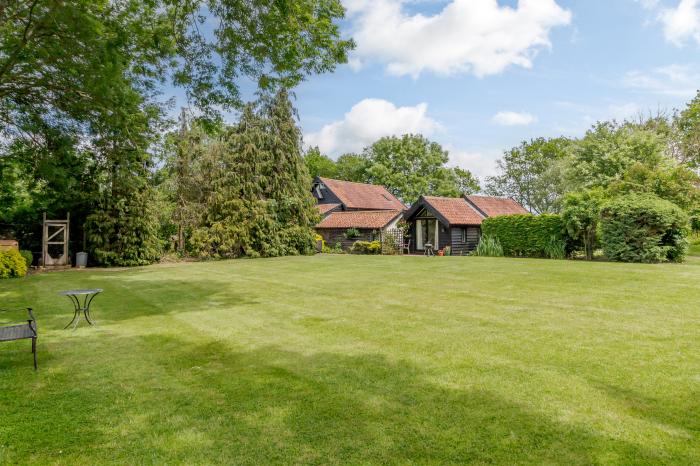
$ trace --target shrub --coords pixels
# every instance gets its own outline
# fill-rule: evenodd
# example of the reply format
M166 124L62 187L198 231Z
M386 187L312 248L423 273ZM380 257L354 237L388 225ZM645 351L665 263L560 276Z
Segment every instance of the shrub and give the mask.
M382 249L382 244L378 241L374 241L370 242L364 241L355 241L350 250L352 254L380 254Z
M30 268L33 262L33 254L31 251L25 250L20 250L20 254L24 259L28 268Z
M553 214L534 215L528 214L518 214L485 218L482 224L483 237L493 237L502 247L503 255L512 256L545 257L552 257L553 248L558 247L563 243L566 250L566 238L561 216Z
M358 229L354 228L350 228L346 230L345 234L344 234L347 239L351 239L356 238L360 236L360 232Z
M0 279L9 278L16 278L25 276L27 271L27 265L23 256L16 250L9 250L5 251L0 251Z
M685 256L688 244L687 237L689 228L688 217L677 205L651 194L631 194L618 197L605 204L601 210L601 243L605 254L609 260L629 262L661 262L665 261L682 262Z
M473 254L477 256L492 257L501 257L504 255L502 247L497 238L493 236L489 235L484 235L480 240Z

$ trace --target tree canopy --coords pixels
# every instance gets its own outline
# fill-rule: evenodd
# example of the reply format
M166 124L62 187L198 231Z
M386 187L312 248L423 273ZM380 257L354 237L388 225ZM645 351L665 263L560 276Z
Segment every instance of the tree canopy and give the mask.
M83 223L96 259L106 264L134 264L153 260L161 247L151 220L151 207L158 202L152 180L160 135L167 126L168 101L159 94L165 83L184 89L189 103L209 132L217 123L221 112L242 106L241 82L252 81L263 94L298 84L309 74L327 72L346 60L353 41L341 38L337 23L345 13L339 0L263 0L254 2L235 0L32 0L4 3L0 9L0 195L5 202L0 211L0 222L11 225L13 235L35 244L42 211L62 218L68 210L72 213L72 231L82 236Z
M514 199L534 213L550 213L558 211L565 188L564 183L564 161L572 141L565 138L538 138L530 141L524 141L518 146L504 153L503 158L497 162L498 174L487 178L486 183L486 192L491 195L509 197Z

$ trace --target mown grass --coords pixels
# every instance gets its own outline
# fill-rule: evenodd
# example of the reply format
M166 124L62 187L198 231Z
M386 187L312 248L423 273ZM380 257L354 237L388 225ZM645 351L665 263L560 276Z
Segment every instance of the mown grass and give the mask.
M257 464L545 464L699 464L700 456L700 261L679 265L646 265L471 257L368 257L338 255L166 265L127 270L96 270L53 273L0 282L0 307L33 305L40 325L39 372L32 371L29 341L0 344L0 463L103 464L200 463ZM74 287L102 287L106 291L94 301L93 314L100 326L61 330L71 317L70 302L56 292Z

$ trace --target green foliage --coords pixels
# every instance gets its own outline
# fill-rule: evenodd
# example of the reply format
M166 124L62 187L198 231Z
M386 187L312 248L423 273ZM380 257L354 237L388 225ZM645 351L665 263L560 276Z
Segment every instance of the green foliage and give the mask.
M478 243L476 248L472 254L476 256L491 257L500 257L504 256L504 252L502 247L499 241L494 235L483 234Z
M336 162L337 176L338 179L356 182L366 182L366 173L368 162L362 155L354 154L342 154Z
M327 156L320 153L319 147L313 147L308 150L304 156L304 161L311 177L314 178L318 176L322 177L333 178L333 179L337 178L338 174L337 166L335 162Z
M161 243L158 238L158 229L157 216L152 203L153 194L151 189L145 188L140 192L136 192L121 196L116 193L104 196L96 207L95 212L87 218L86 227L87 237L91 256L98 264L106 266L133 266L146 265L158 260L161 254Z
M331 247L324 243L322 251L323 253L332 254L344 254L345 252L342 247L342 244L339 242L337 242Z
M382 234L381 241L381 254L388 255L396 255L400 253L400 245L397 241L397 237L391 234Z
M364 150L363 155L367 164L364 182L382 185L399 198L408 203L415 202L421 195L456 196L463 194L471 194L479 190L478 181L471 173L465 170L448 168L444 165L449 161L448 153L438 143L432 142L420 135L408 135L383 137Z
M700 168L700 90L696 95L687 105L683 111L675 115L673 120L678 150L677 159L693 168Z
M319 218L315 202L309 190L311 182L301 152L301 133L295 122L293 110L286 91L281 91L272 99L263 99L256 108L247 106L238 125L227 129L218 150L207 152L202 168L208 179L207 195L203 207L203 221L192 233L190 240L191 248L201 257L267 257L314 253L314 233L312 228Z
M513 198L522 205L528 207L535 213L554 213L559 211L561 199L565 191L564 173L565 169L564 162L572 142L564 137L550 139L540 138L522 142L519 146L505 152L503 158L497 162L498 175L487 178L486 192L491 195Z
M70 212L72 238L83 238L82 224L88 223L93 258L104 264L141 264L157 257L149 219L113 219L114 213L144 215L143 200L131 198L142 196L154 168L153 156L166 119L167 103L157 94L167 80L186 90L187 99L203 118L208 133L223 111L241 107L240 82L252 81L265 96L275 89L296 85L308 75L332 70L337 63L345 62L353 41L341 39L337 22L345 13L339 0L322 0L241 2L237 0L148 1L34 0L3 3L0 7L0 207L0 223L16 225L7 232L32 247L39 247L41 214L60 219ZM176 172L172 183L163 182L163 190L150 200L157 202L161 236L168 237L175 231L183 247L185 233L198 223L201 209L193 207L206 196L197 189L201 181L190 176L188 155L196 156L193 133L175 144L178 156L162 172ZM299 233L293 228L280 234L288 244L300 241ZM132 234L147 234L148 238L135 238Z
M538 216L527 214L499 216L487 218L482 222L482 232L484 237L492 237L499 242L503 250L503 254L508 256L551 257L552 253L565 239L563 222L560 216L555 214L543 214Z
M355 241L350 250L351 253L356 254L380 254L382 251L382 244L378 241L374 241L370 242L366 241Z
M31 266L33 262L33 254L31 251L27 250L19 250L20 254L24 259L28 269Z
M350 239L356 238L360 236L360 231L356 228L350 228L346 230L344 234L345 238Z
M28 268L25 258L21 255L19 251L12 249L4 251L0 251L0 279L11 278L19 278L25 276Z
M598 189L569 193L565 196L561 216L565 230L572 242L574 248L578 245L583 248L587 260L592 260L593 256L593 252L597 245L597 228L599 220L601 205L604 199L604 194L602 190Z
M689 218L690 222L690 226L694 234L695 233L700 233L700 211L696 209L691 212L691 214Z
M649 194L631 194L613 199L604 204L601 210L601 243L605 254L609 260L629 262L662 262L667 261L682 262L687 251L688 217L677 205Z
M651 127L630 123L603 122L597 124L587 132L585 136L572 147L572 156L571 167L568 173L569 182L573 188L584 189L595 187L607 188L611 183L620 179L629 169L638 164L648 167L657 167L664 160L667 143L667 136Z
M700 206L700 179L696 172L683 165L678 164L670 158L664 158L656 167L650 167L638 162L634 163L623 175L621 180L611 182L608 191L611 196L633 193L649 193L672 202L687 211Z
M449 246L445 246L444 251L444 255L447 256L451 256L451 247Z
M552 259L557 259L561 260L566 258L567 252L567 241L564 239L556 236L552 236L549 241L544 244L543 252L545 257Z

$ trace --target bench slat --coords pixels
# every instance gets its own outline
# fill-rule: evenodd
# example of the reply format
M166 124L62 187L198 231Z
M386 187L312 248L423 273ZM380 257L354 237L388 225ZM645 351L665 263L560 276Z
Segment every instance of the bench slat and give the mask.
M0 327L0 341L9 341L22 339L33 338L36 336L29 324L18 325L5 327Z

